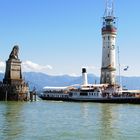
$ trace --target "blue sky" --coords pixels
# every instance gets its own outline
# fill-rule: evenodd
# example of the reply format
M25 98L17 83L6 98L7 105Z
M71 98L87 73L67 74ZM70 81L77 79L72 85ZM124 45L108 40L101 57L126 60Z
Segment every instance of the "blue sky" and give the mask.
M105 0L0 0L0 44L1 48L0 53L0 70L2 70L4 61L7 60L9 54L14 44L18 44L20 48L20 58L23 62L24 66L24 70L42 71L52 75L62 74L79 75L81 74L81 67L85 66L88 67L88 73L92 73L96 75L100 75L101 60L102 52L102 42L101 31L102 21L101 17L103 16L105 8ZM140 40L139 36L140 30L140 19L139 15L140 11L139 4L140 6L140 0L115 0L115 14L118 18L118 31L117 42L116 46L119 46L120 50L120 58L122 69L129 64L129 69L125 72L121 71L121 75L136 76L140 76L140 65L139 61L140 45Z

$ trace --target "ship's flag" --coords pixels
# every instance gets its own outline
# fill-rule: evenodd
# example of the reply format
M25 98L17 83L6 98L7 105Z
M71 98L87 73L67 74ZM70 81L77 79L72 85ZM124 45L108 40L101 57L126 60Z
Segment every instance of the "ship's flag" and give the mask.
M126 66L124 69L124 71L127 71L129 67L130 66Z

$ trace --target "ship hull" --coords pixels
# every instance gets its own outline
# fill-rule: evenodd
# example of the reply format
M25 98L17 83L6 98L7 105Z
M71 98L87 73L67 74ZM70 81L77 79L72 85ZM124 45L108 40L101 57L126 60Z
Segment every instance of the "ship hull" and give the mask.
M41 99L46 100L62 101L66 101L79 102L88 102L103 103L125 103L136 104L140 104L140 98L60 98L56 97L58 98L52 97L46 97L40 96Z

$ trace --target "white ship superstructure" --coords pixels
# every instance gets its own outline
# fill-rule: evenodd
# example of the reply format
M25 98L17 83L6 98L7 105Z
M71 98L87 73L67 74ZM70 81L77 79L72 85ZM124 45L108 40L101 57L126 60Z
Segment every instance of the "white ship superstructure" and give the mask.
M83 84L82 85L78 84L79 85L73 85L65 87L44 87L41 95L40 96L42 99L47 100L51 100L68 101L72 101L93 102L112 103L140 103L140 91L138 90L122 90L119 86L115 85L105 84L89 84L86 82L85 84L85 79L87 79L87 74L85 75L83 75L83 71L85 74L86 70L85 68L83 69L82 70L83 80Z

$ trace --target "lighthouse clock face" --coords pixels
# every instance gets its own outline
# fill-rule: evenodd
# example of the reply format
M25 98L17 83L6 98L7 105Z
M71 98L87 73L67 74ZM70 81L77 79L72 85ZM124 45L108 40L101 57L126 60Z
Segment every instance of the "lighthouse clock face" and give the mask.
M115 49L115 45L112 45L111 48L113 51Z

